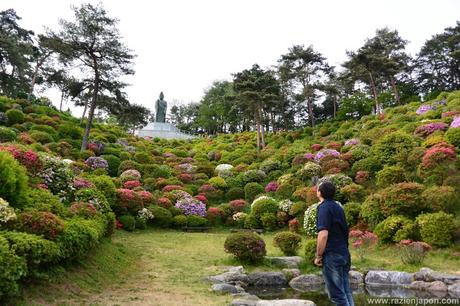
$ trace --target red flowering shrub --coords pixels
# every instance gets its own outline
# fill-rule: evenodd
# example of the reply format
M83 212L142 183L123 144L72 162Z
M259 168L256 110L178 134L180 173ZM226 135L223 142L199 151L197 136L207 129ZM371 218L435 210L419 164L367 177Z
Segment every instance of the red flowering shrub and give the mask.
M207 219L212 223L216 223L221 221L225 214L224 213L220 208L216 207L209 207L207 211Z
M175 190L183 190L183 187L179 185L167 185L162 188L163 193L164 192L169 192Z
M314 151L318 151L322 149L322 145L320 144L313 144L311 147L312 150Z
M132 213L136 213L143 208L143 200L141 196L136 192L132 190L123 188L116 190L117 198L115 210L119 213L126 213L130 212Z
M195 196L196 199L206 204L208 201L208 200L204 194L199 194Z
M35 140L31 137L29 133L25 132L23 132L19 134L19 141L24 144L31 144L35 142Z
M191 174L187 173L181 173L178 177L180 181L182 181L184 183L188 183L192 181L193 180L193 176Z
M141 185L140 181L136 180L131 180L124 182L123 187L127 189L133 189L137 187L140 187Z
M342 144L338 142L331 142L327 144L326 147L327 148L331 149L340 150L342 146Z
M115 221L115 225L116 229L123 229L123 225L117 218Z
M289 230L293 232L298 233L300 232L301 226L299 220L297 218L293 218L295 219L291 219L288 223L288 226Z
M77 216L86 218L90 218L97 214L97 210L94 206L93 204L85 202L75 202L71 204L69 211L72 216Z
M454 163L456 160L455 147L449 144L445 143L439 143L427 150L423 156L422 163L421 167L425 169L430 169L435 167L441 164L450 163Z
M173 205L170 199L166 197L159 197L157 201L157 205L164 208L168 208L172 206Z
M64 230L64 222L58 217L51 212L47 212L32 210L33 211L22 212L18 217L18 226L19 230L34 234L41 235L48 239L53 239L60 233Z
M359 170L361 171L357 171L355 178L355 182L359 184L363 184L367 182L369 179L369 177L370 175L368 171Z
M242 199L238 199L236 200L230 201L230 206L234 212L239 212L243 211L246 205L246 201Z
M352 230L349 234L349 238L351 239L352 243L352 247L356 249L359 257L361 261L364 260L366 251L377 244L378 238L374 233L368 231Z
M147 204L151 203L153 200L153 196L151 192L142 190L138 192L138 193L141 198L145 207L146 203Z
M413 241L408 239L406 240L401 240L399 244L400 249L400 253L401 259L404 264L418 265L422 264L422 263L426 256L428 252L432 250L432 247L427 243L419 241Z
M26 151L19 147L12 145L6 146L0 146L0 151L6 151L10 153L19 163L26 167L28 171L33 173L38 172L41 168L42 164L39 158L38 154L31 150L30 149Z

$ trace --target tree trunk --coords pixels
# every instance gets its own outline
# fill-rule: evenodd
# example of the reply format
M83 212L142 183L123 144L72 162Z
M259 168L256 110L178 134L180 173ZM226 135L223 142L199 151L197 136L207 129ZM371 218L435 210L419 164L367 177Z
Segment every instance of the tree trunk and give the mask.
M261 148L264 149L265 147L265 139L264 126L262 123L261 128ZM259 108L259 113L260 113L259 117L262 118L263 118L262 114Z
M100 79L99 78L99 73L96 59L97 58L93 57L94 69L95 73L94 84L93 95L90 108L89 110L87 123L85 129L82 142L81 151L82 152L86 149L92 124L93 118L94 118L94 114L97 104L97 102L99 86Z
M307 103L309 116L310 118L311 126L314 127L315 125L315 123L313 111L313 107L312 103L311 98L307 98Z
M333 117L335 120L336 116L337 108L337 104L336 100L337 100L336 96L334 94L333 103Z
M85 104L82 116L80 122L80 124L82 124L86 115L88 105L88 101L86 101Z
M62 91L61 94L60 104L59 109L60 113L62 111L62 107L64 95L64 91Z
M31 82L30 89L27 100L30 101L33 94L34 88L36 82L37 74L38 76L39 64L39 60L37 60L37 61L32 78Z
M395 100L397 105L400 105L400 98L399 94L394 77L392 75L391 77L391 83L395 98Z
M377 91L375 84L374 79L371 73L372 72L369 72L370 82L371 87L374 98L375 104L375 111L377 115L379 112L379 105Z
M259 123L257 112L255 112L255 119L257 138L256 142L257 146L257 155L259 155L260 149L260 121Z

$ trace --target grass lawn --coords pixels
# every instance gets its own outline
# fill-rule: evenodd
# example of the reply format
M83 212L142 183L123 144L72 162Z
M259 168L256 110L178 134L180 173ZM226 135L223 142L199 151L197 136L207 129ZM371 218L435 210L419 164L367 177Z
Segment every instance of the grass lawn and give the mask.
M132 233L117 231L111 241L107 240L89 254L88 258L80 263L66 269L54 271L50 281L42 280L25 286L22 297L8 305L160 305L228 305L231 300L231 296L217 295L210 291L210 284L203 282L203 277L219 273L222 266L240 264L223 251L223 243L229 231L220 230L210 233L186 233L169 230L150 229ZM361 263L353 253L353 265L362 270L370 268L379 268L411 271L417 271L420 267L402 265L396 248L379 248L369 252ZM460 273L460 248L439 250L431 252L423 265L441 271ZM267 253L271 256L281 256L281 252L272 246L273 232L262 235L267 244ZM265 265L245 267L250 271L275 269ZM314 266L306 264L301 268L304 273L318 271Z

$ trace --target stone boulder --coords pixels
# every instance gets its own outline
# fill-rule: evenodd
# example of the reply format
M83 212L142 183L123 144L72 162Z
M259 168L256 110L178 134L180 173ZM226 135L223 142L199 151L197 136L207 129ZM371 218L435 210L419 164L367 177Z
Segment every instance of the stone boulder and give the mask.
M320 288L324 284L324 280L322 276L313 274L305 274L297 277L293 279L289 282L290 287L298 291L305 292L311 291Z
M239 284L241 285L248 284L249 280L248 276L245 274L240 273L236 272L226 272L219 275L211 276L207 277L206 280L209 281L214 284L224 283L231 284Z
M303 263L304 259L302 257L298 256L294 256L276 257L270 257L268 256L264 258L271 264L271 265L282 268L298 268L301 263Z
M443 292L447 292L448 288L447 285L440 281L429 282L421 281L413 281L409 286L409 288L415 290L430 291Z
M292 269L282 269L282 273L284 274L288 281L289 281L294 278L300 276L301 274L300 270L295 268L290 268Z
M231 306L315 306L315 303L311 301L305 300L295 299L273 300L266 300L246 299L235 299L231 304Z
M248 285L255 286L282 286L288 284L287 280L285 276L282 272L257 272L253 273L248 274Z
M428 282L440 281L446 284L447 285L451 285L455 283L460 281L460 275L456 274L450 274L433 271L432 269L426 268L421 268L420 271L415 273L414 276L415 280L423 281Z
M449 294L451 297L460 298L460 282L457 282L453 284L448 286L448 290Z
M220 284L215 284L211 287L214 292L227 294L229 293L233 294L238 293L238 289L233 285L225 283L218 283Z
M349 281L351 285L360 285L364 283L364 276L363 274L359 272L354 270L350 270L349 273Z
M411 284L414 278L412 273L393 271L375 270L371 270L366 274L365 281L365 285L391 285L395 286L402 285L407 285Z

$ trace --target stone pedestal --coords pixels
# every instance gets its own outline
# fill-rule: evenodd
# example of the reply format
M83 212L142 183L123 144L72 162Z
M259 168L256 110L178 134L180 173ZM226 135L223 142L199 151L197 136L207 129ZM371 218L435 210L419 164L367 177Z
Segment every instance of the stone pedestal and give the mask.
M154 138L159 137L157 138L172 139L192 139L196 137L188 134L183 133L175 126L169 123L157 122L152 122L143 128L137 131L137 136L144 138Z

